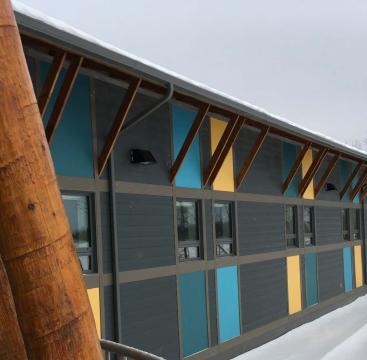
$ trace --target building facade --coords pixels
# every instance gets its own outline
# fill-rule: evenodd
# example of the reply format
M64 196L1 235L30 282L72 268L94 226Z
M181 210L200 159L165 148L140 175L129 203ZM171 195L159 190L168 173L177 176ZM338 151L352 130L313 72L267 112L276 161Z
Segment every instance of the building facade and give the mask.
M99 332L102 337L136 347L170 359L229 359L280 335L289 330L349 302L365 293L365 236L364 183L367 177L366 155L282 122L273 122L266 115L221 101L216 93L187 90L170 75L154 77L111 56L97 59L95 45L18 10L17 16L30 73L39 102L47 93L43 114L44 124L60 186ZM175 84L175 93L170 92L166 83ZM119 118L121 127L115 131Z

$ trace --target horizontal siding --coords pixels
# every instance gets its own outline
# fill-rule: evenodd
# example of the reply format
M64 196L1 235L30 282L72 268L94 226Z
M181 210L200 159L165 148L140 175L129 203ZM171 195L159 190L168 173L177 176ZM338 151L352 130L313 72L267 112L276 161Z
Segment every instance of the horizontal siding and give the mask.
M342 235L341 210L338 208L320 207L316 207L315 211L316 225L316 244L321 245L336 243L342 242Z
M111 228L110 205L110 200L109 198L110 194L105 192L101 192L100 195L101 222L102 243L103 255L103 269L104 273L112 273L112 239Z

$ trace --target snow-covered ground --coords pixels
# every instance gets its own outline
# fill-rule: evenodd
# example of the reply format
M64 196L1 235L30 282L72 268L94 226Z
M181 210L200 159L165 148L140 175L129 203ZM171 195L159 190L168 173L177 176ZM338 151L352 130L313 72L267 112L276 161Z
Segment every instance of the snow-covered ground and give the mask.
M367 359L367 294L348 305L347 305L311 322L301 326L274 340L262 346L233 359L234 360L320 360L360 360Z

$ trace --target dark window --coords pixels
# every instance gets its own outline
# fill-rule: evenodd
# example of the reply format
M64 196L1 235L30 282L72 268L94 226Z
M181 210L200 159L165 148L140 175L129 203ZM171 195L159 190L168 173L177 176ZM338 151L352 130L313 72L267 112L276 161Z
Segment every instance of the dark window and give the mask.
M350 240L349 225L349 209L342 209L342 232L343 240L346 241Z
M314 209L311 207L304 207L303 215L304 231L304 245L307 246L315 245L314 228Z
M196 259L201 258L200 230L199 227L199 218L198 203L197 201L183 200L177 200L176 203L177 223L177 227L179 247L179 257L180 261L184 261L187 259Z
M90 219L91 215L90 196L86 195L63 194L62 197L70 225L75 246L83 272L94 272L94 253L92 244L91 223Z
M214 203L215 219L215 225L216 247L216 252L217 256L226 256L234 254L233 237L232 209L232 203L226 202Z
M352 240L359 240L361 239L360 232L360 210L358 209L350 209L350 215L351 213L350 219L352 235Z
M293 247L297 246L297 206L287 205L285 207L285 233L287 245L287 247Z

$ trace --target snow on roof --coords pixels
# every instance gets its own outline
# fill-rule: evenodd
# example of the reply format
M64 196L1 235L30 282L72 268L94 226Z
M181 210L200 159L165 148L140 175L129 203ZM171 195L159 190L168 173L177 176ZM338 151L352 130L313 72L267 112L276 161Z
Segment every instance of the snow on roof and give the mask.
M228 103L235 108L240 108L243 112L251 114L275 127L280 127L295 133L300 133L316 141L342 150L353 155L367 159L367 152L364 151L339 141L331 137L315 131L308 129L293 122L285 118L274 114L252 104L196 81L153 63L123 50L109 43L103 41L64 22L55 18L49 16L17 0L12 0L13 8L17 16L19 14L47 25L52 28L73 36L110 52L110 54L114 54L122 56L122 58L129 60L129 64L133 63L137 67L154 70L163 77L179 82L183 88L182 84L189 86L195 92L203 93L208 97L215 97L220 102Z

